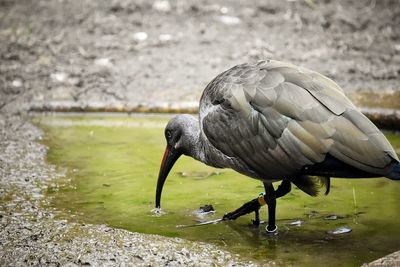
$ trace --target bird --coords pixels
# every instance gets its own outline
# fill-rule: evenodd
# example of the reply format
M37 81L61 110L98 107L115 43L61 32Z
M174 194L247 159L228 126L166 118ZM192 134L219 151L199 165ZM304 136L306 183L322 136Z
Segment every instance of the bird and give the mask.
M160 210L161 195L164 184L171 169L181 155L186 155L215 168L230 168L246 176L259 180L263 183L265 192L231 212L224 214L222 220L234 220L243 215L255 212L254 225L260 225L259 208L267 204L268 210L268 224L265 230L269 233L276 233L276 200L290 192L293 184L306 193L314 197L322 189L329 194L331 178L361 178L384 177L394 180L400 180L400 166L399 159L393 148L381 131L365 116L356 107L346 96L342 88L331 79L317 72L288 63L274 60L265 60L254 63L247 63L235 66L215 77L205 88L200 99L198 118L187 114L176 115L167 124L164 132L167 143L161 163L156 190L156 209ZM281 182L276 189L272 183Z

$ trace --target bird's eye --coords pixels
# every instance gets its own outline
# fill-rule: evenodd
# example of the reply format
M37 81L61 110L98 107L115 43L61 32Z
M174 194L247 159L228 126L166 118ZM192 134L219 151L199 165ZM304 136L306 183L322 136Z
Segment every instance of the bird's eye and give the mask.
M171 132L172 131L167 130L166 132L166 136L169 140L170 139L172 135Z

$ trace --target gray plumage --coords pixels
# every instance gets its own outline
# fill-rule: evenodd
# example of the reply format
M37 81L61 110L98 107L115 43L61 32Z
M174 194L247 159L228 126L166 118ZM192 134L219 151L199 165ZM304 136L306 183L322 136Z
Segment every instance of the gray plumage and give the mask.
M185 154L214 167L223 168L231 168L245 175L262 181L265 189L264 203L257 198L246 203L235 211L225 214L222 220L233 220L252 211L256 213L255 225L260 223L258 211L262 203L268 205L269 220L267 231L276 232L275 217L276 199L290 192L292 183L309 195L315 196L323 186L327 195L330 188L330 177L341 177L352 178L385 176L395 180L400 180L400 165L398 157L390 144L385 137L370 120L357 110L338 85L328 78L314 71L277 61L268 60L253 64L242 64L222 73L207 85L200 100L199 120L189 115L179 115L170 120L165 130L167 144L161 166L156 190L156 207L160 208L162 189L167 176L172 167L181 154ZM271 182L283 180L275 191Z
M339 160L365 172L385 177L398 161L398 157L384 135L362 114L357 109L344 94L341 88L331 80L315 72L286 63L270 60L251 65L247 64L239 65L217 76L204 90L200 103L200 124L202 141L215 148L205 152L205 163L232 168L244 174L264 181L278 180L292 176L306 166L322 162L328 153ZM224 156L218 157L208 154L216 151L234 160L225 161ZM213 163L217 159L217 164Z

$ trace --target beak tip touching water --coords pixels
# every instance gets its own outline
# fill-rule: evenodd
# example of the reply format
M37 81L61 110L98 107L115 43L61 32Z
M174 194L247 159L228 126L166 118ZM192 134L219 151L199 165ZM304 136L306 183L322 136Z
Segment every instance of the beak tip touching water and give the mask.
M181 154L180 152L172 148L172 149L167 145L162 159L159 174L157 183L156 196L156 208L160 209L161 196L162 192L163 186L168 175L174 164Z

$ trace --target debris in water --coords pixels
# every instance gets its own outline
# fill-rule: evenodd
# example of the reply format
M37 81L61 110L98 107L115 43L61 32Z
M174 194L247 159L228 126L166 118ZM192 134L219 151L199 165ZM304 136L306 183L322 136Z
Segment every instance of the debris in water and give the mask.
M328 234L337 235L342 234L349 233L353 230L352 229L346 226L342 226L344 227L340 227L334 230L327 231Z
M305 214L306 215L307 215L309 219L315 218L319 216L319 212L317 211L313 211L315 210L311 211L310 212Z
M216 224L222 221L222 219L221 218L217 219L208 221L201 222L196 224L188 225L176 225L176 228L186 228L190 227L201 226L211 224Z
M215 212L215 210L212 205L206 204L206 205L199 207L201 208L194 211L193 212L194 215L201 217L212 214L216 213Z
M340 219L344 218L341 216L337 216L339 215L331 214L333 215L329 215L323 218L326 220L334 220Z
M212 171L214 172L179 172L175 173L182 177L186 177L201 178L207 178L211 176L218 175L222 174L220 172L216 172Z
M200 211L201 210L204 212L208 212L215 211L215 210L211 204L207 204L205 205L200 207Z
M305 222L301 220L297 220L289 223L288 224L288 225L295 226L300 226Z

